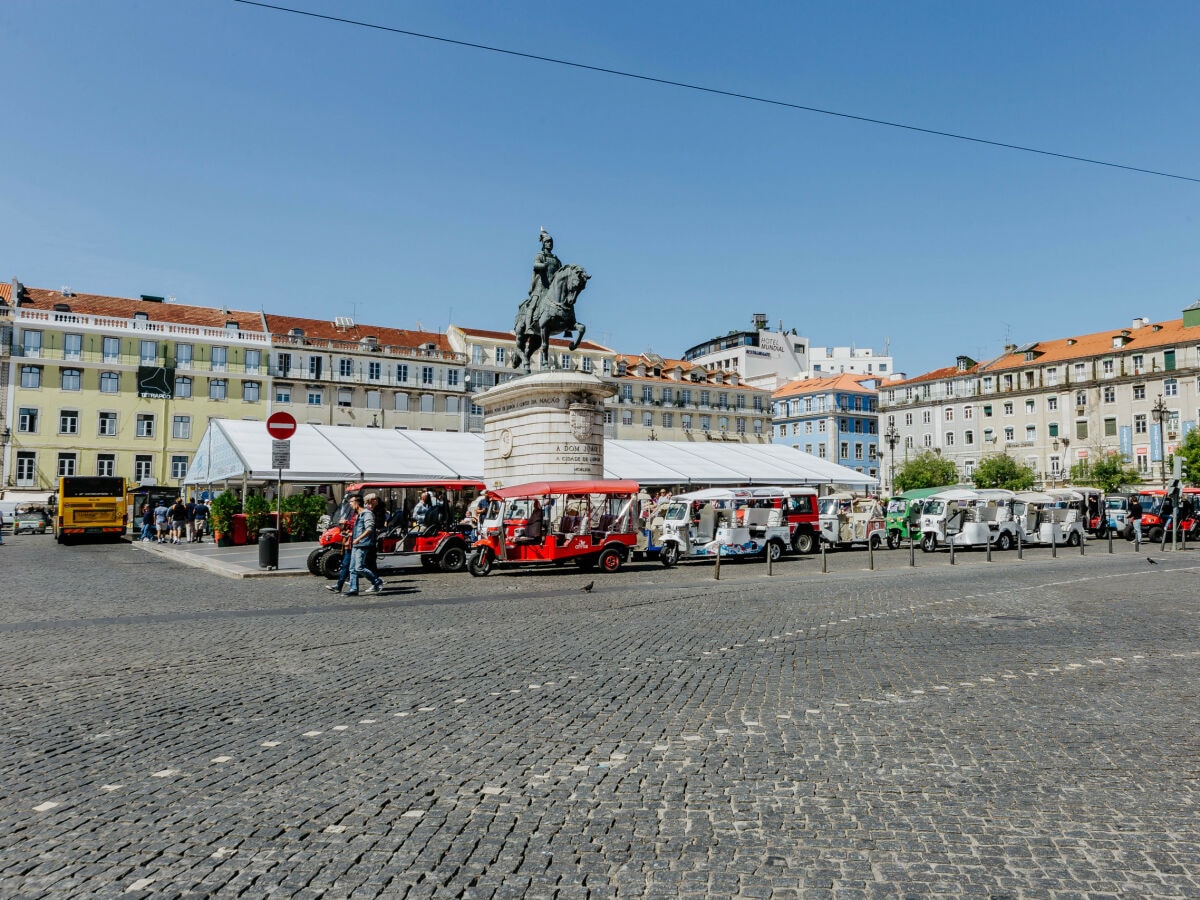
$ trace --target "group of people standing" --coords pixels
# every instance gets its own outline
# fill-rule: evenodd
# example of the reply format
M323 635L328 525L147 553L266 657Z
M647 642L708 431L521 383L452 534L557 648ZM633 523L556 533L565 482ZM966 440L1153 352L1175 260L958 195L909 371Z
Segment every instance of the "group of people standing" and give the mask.
M381 518L383 510L379 497L373 492L364 496L352 493L348 498L351 508L350 517L342 523L343 543L342 565L336 584L326 586L327 591L342 595L344 586L349 588L345 592L345 596L357 596L359 592L359 578L366 578L371 584L370 593L382 593L384 581L367 566L367 554L375 548L378 537L377 518Z
M210 515L211 501L197 501L193 499L186 502L178 496L173 503L162 498L153 505L149 503L144 504L141 511L142 521L141 541L176 544L202 542Z

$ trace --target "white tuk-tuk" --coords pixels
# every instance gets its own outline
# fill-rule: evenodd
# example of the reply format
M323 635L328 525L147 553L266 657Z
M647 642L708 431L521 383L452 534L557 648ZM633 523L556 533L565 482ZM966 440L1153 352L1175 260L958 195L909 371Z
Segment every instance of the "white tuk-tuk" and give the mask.
M780 488L709 488L672 497L661 511L661 541L660 560L667 568L685 559L711 559L715 556L742 558L770 555L771 560L778 560L790 542L790 529L778 505L783 495Z
M820 531L821 540L831 549L870 545L877 550L886 540L886 519L883 506L877 498L838 492L821 497L818 502Z
M1016 542L1017 525L1012 520L1013 492L999 489L950 489L926 498L921 515L921 544L923 552L932 552L941 544L952 544L956 547L986 547L990 541L1000 550L1009 550Z
M1021 539L1025 544L1064 545L1078 547L1086 538L1085 526L1081 518L1083 496L1073 491L1058 489L1051 493L1032 491L1017 492L1013 501L1013 517L1021 532Z

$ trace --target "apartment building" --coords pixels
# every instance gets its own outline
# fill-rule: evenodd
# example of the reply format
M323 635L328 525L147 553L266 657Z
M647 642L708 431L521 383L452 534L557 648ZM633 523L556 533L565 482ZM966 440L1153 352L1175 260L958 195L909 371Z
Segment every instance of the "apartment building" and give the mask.
M898 455L930 449L956 462L963 477L968 479L981 456L1003 451L1034 470L1042 486L1064 483L1072 465L1118 451L1152 484L1162 481L1167 459L1200 417L1200 300L1183 311L1182 318L1158 322L1138 317L1127 327L1071 337L1008 346L1000 356L982 364L962 355L955 364L914 378L886 382L880 395L880 411L898 435Z
M878 478L878 457L877 378L867 375L840 374L835 376L800 379L790 382L773 393L774 443L784 444Z
M465 355L454 351L445 334L361 325L344 316L331 321L263 313L263 322L270 335L271 411L287 411L302 423L444 431L464 430L466 385Z
M79 474L118 475L143 484L176 484L184 475L210 417L265 418L267 365L270 342L258 313L180 305L149 294L137 300L26 287L17 282L7 286L7 359L3 361L7 381L2 474L6 488L55 491L59 476Z
M605 403L605 437L636 440L716 440L766 442L770 434L770 394L767 390L743 384L737 372L710 368L680 360L667 359L653 354L617 355L612 375L619 392Z

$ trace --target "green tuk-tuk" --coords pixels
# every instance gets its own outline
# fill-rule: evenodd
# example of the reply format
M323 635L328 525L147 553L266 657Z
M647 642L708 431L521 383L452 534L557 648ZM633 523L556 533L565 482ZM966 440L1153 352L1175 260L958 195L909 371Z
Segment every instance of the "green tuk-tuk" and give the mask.
M911 539L916 543L921 541L920 520L921 507L924 499L942 491L949 490L947 486L908 490L889 499L886 510L887 544L889 548L894 548Z

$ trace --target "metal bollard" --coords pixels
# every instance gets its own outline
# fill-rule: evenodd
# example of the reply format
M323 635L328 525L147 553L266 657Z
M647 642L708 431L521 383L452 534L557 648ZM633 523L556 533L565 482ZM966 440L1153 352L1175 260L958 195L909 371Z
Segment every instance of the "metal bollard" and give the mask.
M827 568L826 545L824 541L821 541L820 549L821 551L821 560L822 572L823 574L827 573Z
M720 562L721 558L720 545L718 545L716 552L714 566L714 573L713 577L715 581L720 579Z
M772 545L768 544L766 552L767 554L767 573L769 577L773 575L773 560Z
M1110 527L1107 531L1107 535L1108 553L1111 554L1113 553L1113 529Z
M874 560L873 555L875 543L869 536L868 541L868 562L870 571L874 571Z
M948 538L949 556L949 560L951 565L955 565L955 544L952 538Z
M1080 534L1080 555L1083 556L1085 555L1085 549L1087 541L1087 535L1086 530Z
M1186 552L1187 546L1186 547L1187 538L1187 531L1183 530L1181 533L1181 542L1180 549Z
M910 532L909 543L909 567L915 567L915 553L914 540Z
M1173 518L1172 523L1172 552L1177 551L1178 547L1178 527Z
M1018 560L1023 559L1023 544L1022 537L1023 529L1019 527L1017 530L1017 556Z
M990 531L987 538L986 549L986 561L991 563L992 559L992 539Z
M1052 523L1051 535L1052 541L1052 558L1057 558L1058 534L1058 528L1057 523Z

